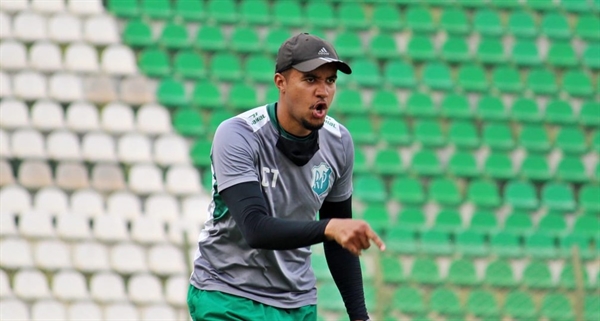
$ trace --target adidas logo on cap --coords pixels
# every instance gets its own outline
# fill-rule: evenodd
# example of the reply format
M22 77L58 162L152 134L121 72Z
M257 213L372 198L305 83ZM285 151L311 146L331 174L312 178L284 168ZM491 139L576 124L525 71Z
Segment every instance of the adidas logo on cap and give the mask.
M329 52L323 47L319 50L318 54L321 55L329 55Z

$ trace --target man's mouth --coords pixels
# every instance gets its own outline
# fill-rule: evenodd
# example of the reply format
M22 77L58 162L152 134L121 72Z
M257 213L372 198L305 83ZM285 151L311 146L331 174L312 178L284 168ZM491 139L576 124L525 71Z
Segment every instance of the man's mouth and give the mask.
M328 108L326 103L324 102L319 102L315 104L310 108L313 110L313 117L318 118L322 118L325 116L327 108Z

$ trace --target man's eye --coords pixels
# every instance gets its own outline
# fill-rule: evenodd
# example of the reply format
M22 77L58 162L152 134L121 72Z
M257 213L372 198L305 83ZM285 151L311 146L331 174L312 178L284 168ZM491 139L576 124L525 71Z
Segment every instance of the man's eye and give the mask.
M328 81L328 83L332 84L336 82L336 79L334 78L330 78L326 81Z
M306 81L311 83L315 81L315 79L310 77L309 77L305 79L307 80Z

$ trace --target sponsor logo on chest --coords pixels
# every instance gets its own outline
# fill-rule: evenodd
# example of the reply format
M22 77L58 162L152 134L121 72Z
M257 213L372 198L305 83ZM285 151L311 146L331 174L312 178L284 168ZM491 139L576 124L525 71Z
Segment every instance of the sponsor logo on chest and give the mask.
M331 177L332 169L328 164L323 162L316 166L313 166L312 171L312 178L311 182L312 186L312 190L319 196L321 196L329 189L331 182Z

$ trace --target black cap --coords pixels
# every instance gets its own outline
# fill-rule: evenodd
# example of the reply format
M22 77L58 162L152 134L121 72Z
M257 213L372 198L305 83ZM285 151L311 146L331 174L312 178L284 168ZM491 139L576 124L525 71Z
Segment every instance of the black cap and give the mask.
M352 70L348 64L339 59L337 54L333 46L323 39L307 33L301 33L286 40L279 49L276 62L276 72L281 72L293 68L303 72L307 72L316 69L322 65L328 63L336 63L337 69L346 74L351 74Z

